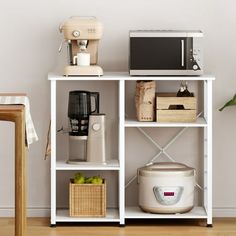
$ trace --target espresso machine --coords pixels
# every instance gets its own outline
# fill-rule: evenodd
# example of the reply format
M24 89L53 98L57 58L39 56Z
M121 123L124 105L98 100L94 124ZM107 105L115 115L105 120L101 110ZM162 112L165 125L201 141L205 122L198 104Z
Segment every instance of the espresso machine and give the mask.
M69 158L67 163L74 164L87 164L88 162L93 163L99 163L106 164L105 145L105 114L99 113L99 93L79 90L69 92L68 114L69 122Z
M98 43L102 36L103 28L101 23L94 17L71 17L63 23L60 27L60 32L63 33L66 44L67 42L68 54L68 65L64 69L64 76L99 76L103 75L103 71L101 67L97 65L98 61ZM58 51L61 51L61 45Z

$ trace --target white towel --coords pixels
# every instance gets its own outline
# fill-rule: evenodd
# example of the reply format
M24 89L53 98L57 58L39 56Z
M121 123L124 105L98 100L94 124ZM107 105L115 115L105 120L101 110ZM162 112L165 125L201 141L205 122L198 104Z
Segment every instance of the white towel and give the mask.
M0 96L0 104L8 105L19 104L23 104L25 107L25 116L26 132L26 136L27 146L28 146L34 142L38 141L38 137L36 132L34 126L31 116L30 111L30 105L28 97L24 96Z

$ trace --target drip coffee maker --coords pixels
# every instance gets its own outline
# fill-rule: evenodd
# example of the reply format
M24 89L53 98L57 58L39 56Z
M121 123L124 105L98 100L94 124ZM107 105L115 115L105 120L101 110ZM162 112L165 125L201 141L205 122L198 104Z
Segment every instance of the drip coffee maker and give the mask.
M75 164L80 164L88 162L97 163L105 163L105 114L99 114L99 92L93 92L78 90L76 91L72 91L69 93L68 114L70 131L69 132L69 159L66 163Z

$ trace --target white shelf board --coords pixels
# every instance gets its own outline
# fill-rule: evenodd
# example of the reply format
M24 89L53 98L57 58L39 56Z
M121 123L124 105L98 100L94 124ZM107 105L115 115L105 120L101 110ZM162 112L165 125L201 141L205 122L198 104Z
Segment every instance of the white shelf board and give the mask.
M93 163L85 162L84 162L80 164L67 164L66 161L57 161L56 164L56 170L118 170L120 169L119 162L118 160L108 160L106 164Z
M56 210L56 222L118 222L120 221L119 217L119 213L118 209L112 208L108 208L105 217L70 217L69 214L69 210L67 209Z
M190 81L190 80L194 81L215 80L215 77L211 75L191 76L130 76L128 72L104 72L104 75L99 77L100 76L71 76L65 77L67 76L60 75L53 73L49 73L48 76L48 80L66 81L91 80L99 80L103 81L110 80L129 80L133 81L140 80L148 80L153 79L151 80L169 81L173 81L186 80Z
M136 120L132 119L126 119L125 123L125 127L207 127L207 125L206 121L203 117L199 117L196 122L192 123L183 123L159 122L140 122Z
M190 212L178 214L155 214L143 212L139 207L126 207L125 212L125 218L136 219L154 219L158 218L165 219L203 219L207 218L207 214L204 208L205 207L194 207Z

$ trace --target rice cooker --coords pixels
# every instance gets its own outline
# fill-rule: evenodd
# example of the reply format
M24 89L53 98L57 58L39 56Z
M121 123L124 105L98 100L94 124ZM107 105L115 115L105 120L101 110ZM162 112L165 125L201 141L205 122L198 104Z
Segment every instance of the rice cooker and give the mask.
M139 198L139 205L142 210L146 212L155 213L183 213L189 211L193 208L194 204L195 173L195 169L180 163L170 162L159 162L138 169Z

